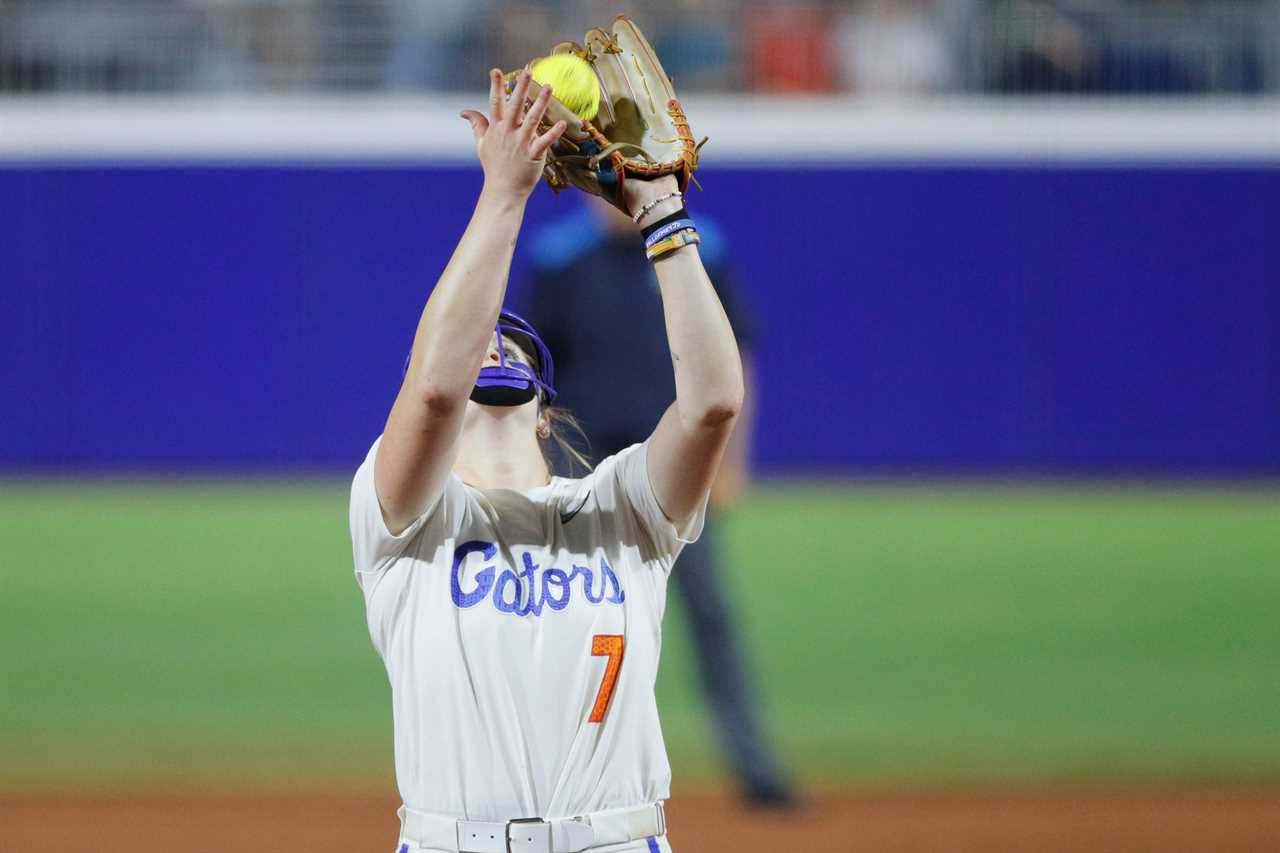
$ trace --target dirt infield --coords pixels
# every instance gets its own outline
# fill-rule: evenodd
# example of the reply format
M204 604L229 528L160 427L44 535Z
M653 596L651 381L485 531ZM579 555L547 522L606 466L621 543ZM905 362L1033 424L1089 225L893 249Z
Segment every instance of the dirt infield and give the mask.
M812 797L806 808L792 815L751 814L720 794L679 792L669 805L670 840L679 853L727 853L731 851L837 851L841 853L927 851L990 853L1040 851L1085 851L1185 853L1280 850L1280 788L1247 789L1066 791L949 793L830 791ZM207 793L119 795L11 794L0 796L0 850L10 853L74 850L83 853L146 853L181 850L197 853L299 853L391 853L395 838L394 797L363 794L243 794Z

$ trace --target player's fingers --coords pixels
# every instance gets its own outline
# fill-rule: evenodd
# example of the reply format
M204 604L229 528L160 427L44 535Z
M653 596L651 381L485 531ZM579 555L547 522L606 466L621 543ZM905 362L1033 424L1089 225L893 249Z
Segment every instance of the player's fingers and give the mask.
M465 110L459 115L470 123L477 143L482 139L489 126L489 122L484 115L474 110Z
M564 132L567 126L564 121L557 121L548 131L534 139L530 147L530 153L534 159L541 158L545 153L560 137Z
M520 125L524 111L524 104L527 93L530 75L526 68L518 74L514 90L504 108L504 118L513 128Z
M490 70L489 74L490 78L490 115L493 121L500 121L503 116L503 94L502 75L499 69L495 68Z
M552 92L549 85L542 88L525 117L525 131L528 136L536 135L536 130L543 118L548 106Z

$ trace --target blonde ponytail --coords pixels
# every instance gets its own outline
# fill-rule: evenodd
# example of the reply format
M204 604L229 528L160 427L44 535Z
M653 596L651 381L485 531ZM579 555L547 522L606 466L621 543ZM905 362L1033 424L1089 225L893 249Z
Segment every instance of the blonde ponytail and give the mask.
M589 456L589 442L578 420L565 407L549 406L545 410L549 424L549 434L538 442L550 469L553 461L561 462L568 470L556 472L569 477L581 476L591 472L593 464ZM578 473L577 468L583 469Z

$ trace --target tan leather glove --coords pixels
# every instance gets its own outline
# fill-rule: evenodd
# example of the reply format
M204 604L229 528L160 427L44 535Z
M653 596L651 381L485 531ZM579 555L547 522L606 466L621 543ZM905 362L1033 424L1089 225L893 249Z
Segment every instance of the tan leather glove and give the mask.
M570 185L605 199L629 214L621 191L626 180L644 180L669 175L676 176L681 191L685 191L696 170L701 143L696 143L683 110L653 48L636 25L624 15L618 15L609 32L594 27L584 35L585 48L574 42L561 42L552 49L552 54L573 52L585 60L594 68L601 90L600 110L592 121L583 120L553 97L542 122L548 127L562 119L568 128L548 153L543 177L556 192ZM542 87L531 80L527 97L531 103ZM506 74L508 88L513 87L517 70ZM525 66L531 68L541 57Z

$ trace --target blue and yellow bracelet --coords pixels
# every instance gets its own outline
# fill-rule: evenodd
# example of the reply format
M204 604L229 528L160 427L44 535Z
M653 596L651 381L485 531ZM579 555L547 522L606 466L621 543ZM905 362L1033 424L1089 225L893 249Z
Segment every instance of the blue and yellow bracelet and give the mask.
M699 243L700 239L694 222L689 218L687 210L683 208L642 230L645 240L646 257L651 261L685 246Z

